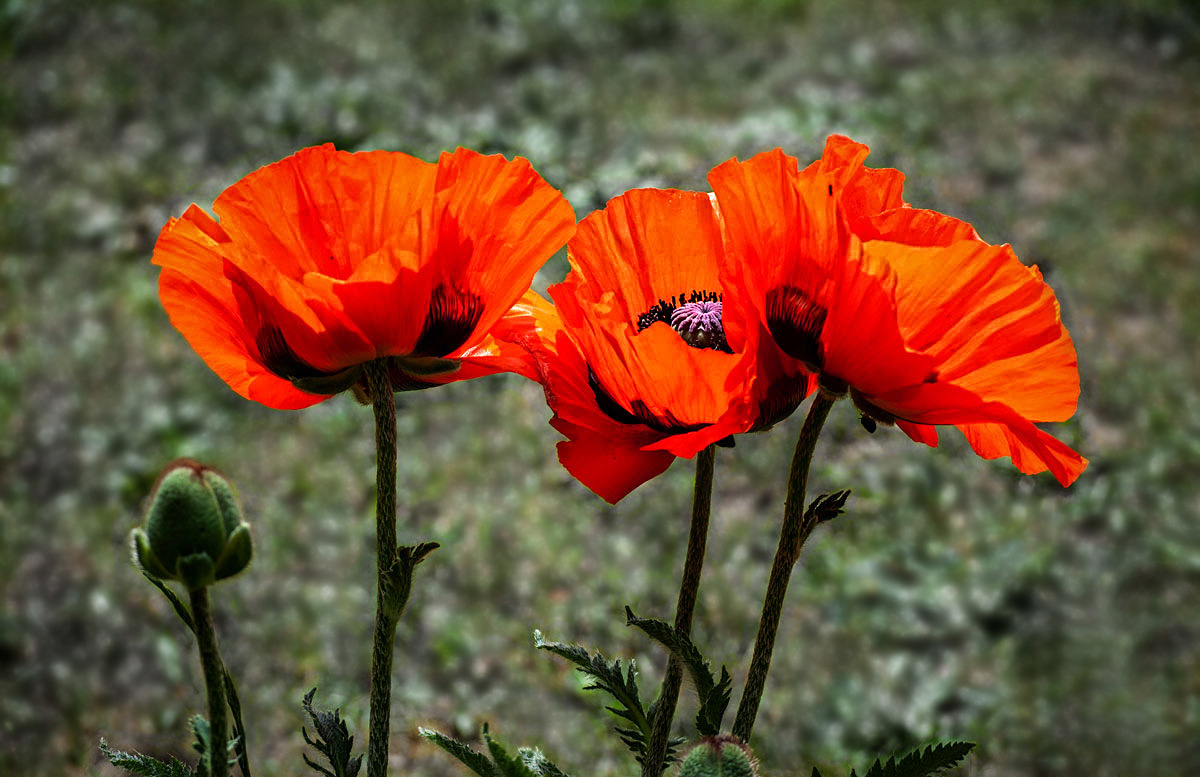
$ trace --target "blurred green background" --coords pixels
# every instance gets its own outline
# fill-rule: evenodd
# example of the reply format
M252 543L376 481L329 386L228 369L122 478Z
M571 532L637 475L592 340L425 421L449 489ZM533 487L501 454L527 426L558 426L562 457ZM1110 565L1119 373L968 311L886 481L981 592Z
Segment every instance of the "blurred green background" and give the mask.
M889 429L868 437L847 405L836 408L818 453L813 491L854 488L849 516L819 530L795 574L755 745L768 775L836 774L935 736L980 741L964 775L1174 775L1200 772L1200 249L1200 14L1191 0L998 0L993 2L449 0L325 4L309 1L8 0L0 4L0 674L0 774L113 774L96 749L100 735L122 749L188 755L185 719L202 708L193 647L165 603L130 567L127 539L160 466L183 454L220 466L239 487L258 545L252 571L217 590L218 627L228 663L240 681L257 775L301 774L300 697L316 684L324 704L341 706L363 741L373 579L373 458L369 412L345 396L300 413L275 412L240 399L210 372L165 319L149 259L159 227L194 201L204 206L243 174L312 143L403 150L429 159L457 145L527 157L585 215L625 189L645 185L702 188L713 164L778 146L809 161L835 131L871 145L869 164L905 170L908 201L959 216L1045 270L1078 346L1083 389L1077 418L1053 431L1093 460L1071 489L976 458L954 433L934 452ZM471 739L485 720L510 744L535 744L580 777L633 773L608 729L612 720L561 661L532 649L531 629L638 660L646 690L659 678L664 657L623 622L622 606L669 619L686 536L692 465L685 461L611 509L558 467L539 387L506 375L401 397L401 539L444 544L423 568L398 641L395 774L454 775L462 770L415 736L418 723ZM799 418L719 452L710 553L694 633L717 663L745 669L776 532L786 468ZM561 253L538 277L543 286L566 273Z

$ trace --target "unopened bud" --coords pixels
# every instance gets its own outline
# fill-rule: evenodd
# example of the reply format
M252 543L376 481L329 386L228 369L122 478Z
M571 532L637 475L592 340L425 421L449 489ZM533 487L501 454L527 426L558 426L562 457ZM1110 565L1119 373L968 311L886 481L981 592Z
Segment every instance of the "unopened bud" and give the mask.
M695 744L688 752L682 761L677 777L756 777L757 773L755 761L749 749L739 738L732 735L723 734L713 737L706 737Z
M188 459L179 459L169 465L161 475L153 491L143 527L133 530L133 549L136 562L148 575L165 580L178 580L193 590L237 574L249 564L253 552L249 525L244 522L231 486L217 470Z

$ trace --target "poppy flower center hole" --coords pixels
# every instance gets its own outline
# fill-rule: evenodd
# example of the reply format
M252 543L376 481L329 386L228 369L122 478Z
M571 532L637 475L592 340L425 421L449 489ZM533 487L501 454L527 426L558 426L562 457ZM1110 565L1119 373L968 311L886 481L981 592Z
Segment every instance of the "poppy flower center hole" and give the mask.
M658 321L666 323L672 327L688 345L700 349L714 349L728 353L732 352L726 341L722 321L722 302L720 293L704 291L693 291L689 294L681 294L671 297L669 301L659 300L657 304L639 317L638 328L642 331Z

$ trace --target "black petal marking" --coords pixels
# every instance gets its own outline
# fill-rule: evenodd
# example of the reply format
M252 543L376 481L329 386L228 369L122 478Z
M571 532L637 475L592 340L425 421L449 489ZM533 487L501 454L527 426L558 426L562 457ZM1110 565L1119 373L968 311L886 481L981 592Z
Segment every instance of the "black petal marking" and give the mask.
M767 296L767 321L770 332L781 349L790 356L799 360L815 372L823 368L823 350L819 340L828 312L813 300L801 289L791 286L783 286L770 291Z
M642 423L638 418L620 405L600 384L593 370L589 366L588 373L588 384L601 411L617 423L632 425Z
M749 431L755 432L768 430L791 415L807 396L807 383L802 377L798 377L775 383L759 405L759 418Z
M601 411L610 418L619 423L629 425L642 425L664 434L674 434L695 431L708 426L708 424L684 424L667 411L665 418L658 417L651 412L643 400L634 400L631 404L632 412L626 409L603 388L594 372L588 367L588 384Z
M456 290L442 283L434 289L430 299L429 310L420 335L413 351L414 356L446 356L461 347L472 334L482 314L484 307L482 299L476 295Z
M274 374L286 380L328 377L335 373L322 371L302 360L288 344L280 328L268 322L261 327L255 337L255 344L259 352L263 365Z

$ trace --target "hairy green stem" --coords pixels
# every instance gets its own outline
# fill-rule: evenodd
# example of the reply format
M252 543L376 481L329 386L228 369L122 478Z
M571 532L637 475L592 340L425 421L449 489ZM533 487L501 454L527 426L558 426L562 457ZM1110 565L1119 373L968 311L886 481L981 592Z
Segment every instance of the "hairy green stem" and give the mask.
M708 533L715 462L715 446L710 445L697 455L690 530L674 623L675 630L689 635L699 589ZM670 732L682 680L683 667L673 653L669 658L665 676L660 690L642 769L642 777L659 777L664 771L663 765L670 737Z
M367 759L367 777L385 777L388 765L390 732L391 680L395 635L403 604L398 605L394 581L398 569L396 489L397 471L397 435L395 401L386 359L369 362L365 367L367 389L373 404L377 460L376 497L377 594L372 656L369 707L370 712Z
M228 731L225 690L225 672L219 651L207 588L201 587L189 591L191 614L205 683L210 734L210 777L228 777Z
M808 537L815 525L815 520L806 520L805 503L808 475L818 437L834 401L817 392L797 441L789 475L780 538L770 573L757 635L745 687L738 708L732 732L744 742L749 742L769 669L781 614L792 570Z

